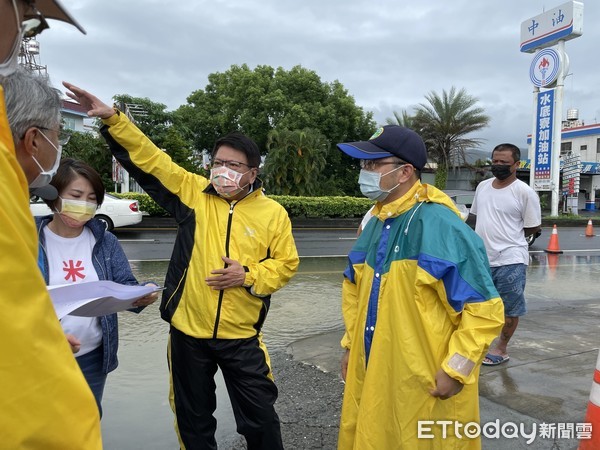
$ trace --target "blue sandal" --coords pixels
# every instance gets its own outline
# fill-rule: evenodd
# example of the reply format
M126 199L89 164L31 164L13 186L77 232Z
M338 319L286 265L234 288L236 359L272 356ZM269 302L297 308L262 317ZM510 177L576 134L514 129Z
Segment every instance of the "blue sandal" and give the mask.
M482 362L483 365L489 366L493 366L501 364L509 360L509 356L495 355L488 353ZM485 360L487 359L488 361Z

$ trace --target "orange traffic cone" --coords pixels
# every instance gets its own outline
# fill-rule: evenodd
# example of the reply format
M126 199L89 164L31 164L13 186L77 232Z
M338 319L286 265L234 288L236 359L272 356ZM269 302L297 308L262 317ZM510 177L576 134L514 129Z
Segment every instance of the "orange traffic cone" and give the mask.
M586 227L585 236L588 237L594 237L594 232L593 228L592 221L593 220L589 219Z
M590 425L589 432L585 437L581 436L580 439L579 450L596 450L600 448L600 353L599 355L594 373L592 386L589 399L587 411L584 421L585 423Z
M559 244L558 233L556 224L554 224L551 236L549 241L548 248L544 250L549 253L553 253L558 254L563 253L560 249Z

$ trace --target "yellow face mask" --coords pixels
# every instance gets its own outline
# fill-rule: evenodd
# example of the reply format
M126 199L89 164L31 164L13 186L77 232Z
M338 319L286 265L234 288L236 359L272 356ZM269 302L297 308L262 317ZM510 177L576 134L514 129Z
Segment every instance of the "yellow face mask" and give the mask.
M63 199L62 197L58 197L61 199L61 209L59 213L64 215L75 220L82 222L86 222L93 218L96 212L97 204L95 203L80 200L68 199Z

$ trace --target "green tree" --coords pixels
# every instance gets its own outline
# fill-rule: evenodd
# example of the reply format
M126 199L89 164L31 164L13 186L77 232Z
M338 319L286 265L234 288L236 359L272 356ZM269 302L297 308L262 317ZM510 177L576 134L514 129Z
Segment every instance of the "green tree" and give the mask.
M97 171L100 175L106 189L110 191L114 190L114 184L112 181L112 156L104 139L92 133L84 132L73 132L68 143L63 148L63 157L68 157L83 160Z
M466 150L478 147L484 140L466 136L487 126L490 120L489 116L484 114L484 109L476 106L478 98L469 95L464 88L457 92L454 86L449 92L443 91L441 96L433 91L426 96L427 103L422 103L417 106L412 121L414 128L424 139L428 149L429 158L437 163L435 182L436 187L443 189L445 186L449 167L461 165L466 163Z
M191 143L185 139L184 134L173 126L173 112L166 111L166 105L155 102L147 98L133 97L126 94L122 94L112 97L120 108L129 112L142 132L156 145L167 152L176 163L188 170L196 172L198 168L192 163L191 154Z
M196 150L211 150L216 139L232 131L241 131L256 141L262 153L266 153L269 132L274 129L301 130L308 128L320 132L330 144L326 154L326 168L332 181L325 186L329 190L328 194L357 193L356 179L358 171L355 162L341 154L335 147L335 143L364 139L371 135L376 128L371 113L362 110L339 81L328 83L322 81L316 72L297 66L289 70L267 66L257 66L254 70L245 65L232 65L226 72L209 74L207 86L192 93L187 99L187 103L174 112L174 124L193 145Z
M162 142L163 146L162 147L178 165L189 171L196 173L201 169L197 164L198 162L192 156L192 150L188 141L185 140L180 132L173 127L170 127L167 131L165 137Z
M131 114L140 130L154 142L157 146L161 147L168 130L172 123L172 117L173 113L166 110L166 105L155 102L147 98L135 97L125 94L114 95L113 99L120 108L127 111Z
M274 129L269 132L267 143L268 152L263 170L267 192L278 195L315 196L322 194L323 188L326 184L323 174L326 162L325 158L329 143L322 133L307 128L302 130Z

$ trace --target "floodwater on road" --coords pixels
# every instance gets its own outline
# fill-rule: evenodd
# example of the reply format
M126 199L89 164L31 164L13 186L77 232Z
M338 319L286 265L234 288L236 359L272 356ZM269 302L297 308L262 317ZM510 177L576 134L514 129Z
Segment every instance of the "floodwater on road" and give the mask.
M158 301L138 315L126 312L119 315L120 346L119 355L120 367L109 375L103 401L104 415L102 421L104 448L108 450L166 450L179 448L173 425L173 417L168 401L169 388L166 349L168 326L158 315ZM340 304L342 273L346 263L346 258L303 258L298 273L288 285L272 297L271 308L263 329L265 342L271 352L281 350L294 341L343 329ZM599 297L593 286L600 273L600 256L586 255L560 255L532 254L528 274L526 293L530 310L548 304L547 300L580 300ZM218 421L217 440L224 447L235 434L235 425L223 381L219 375L217 383L218 406L215 415ZM139 281L153 281L162 284L167 266L167 261L132 262L133 269Z
M598 291L596 287L600 274L600 256L585 254L541 254L531 254L527 276L526 297L530 304L535 308L537 300L582 300L598 298Z
M119 314L119 367L108 376L103 403L104 415L102 421L104 448L108 450L166 450L179 448L173 425L173 417L168 400L169 383L166 350L169 325L159 317L158 301L138 315L127 312ZM340 302L342 275L346 258L304 258L301 263L299 271L287 286L272 296L270 311L263 329L264 340L270 352L281 350L294 341L308 337L342 329L342 323ZM235 434L235 425L224 383L219 373L217 383L218 406L215 415L218 423L217 440L222 445L230 440ZM168 262L150 262L131 262L132 269L139 281L154 281L162 285Z

